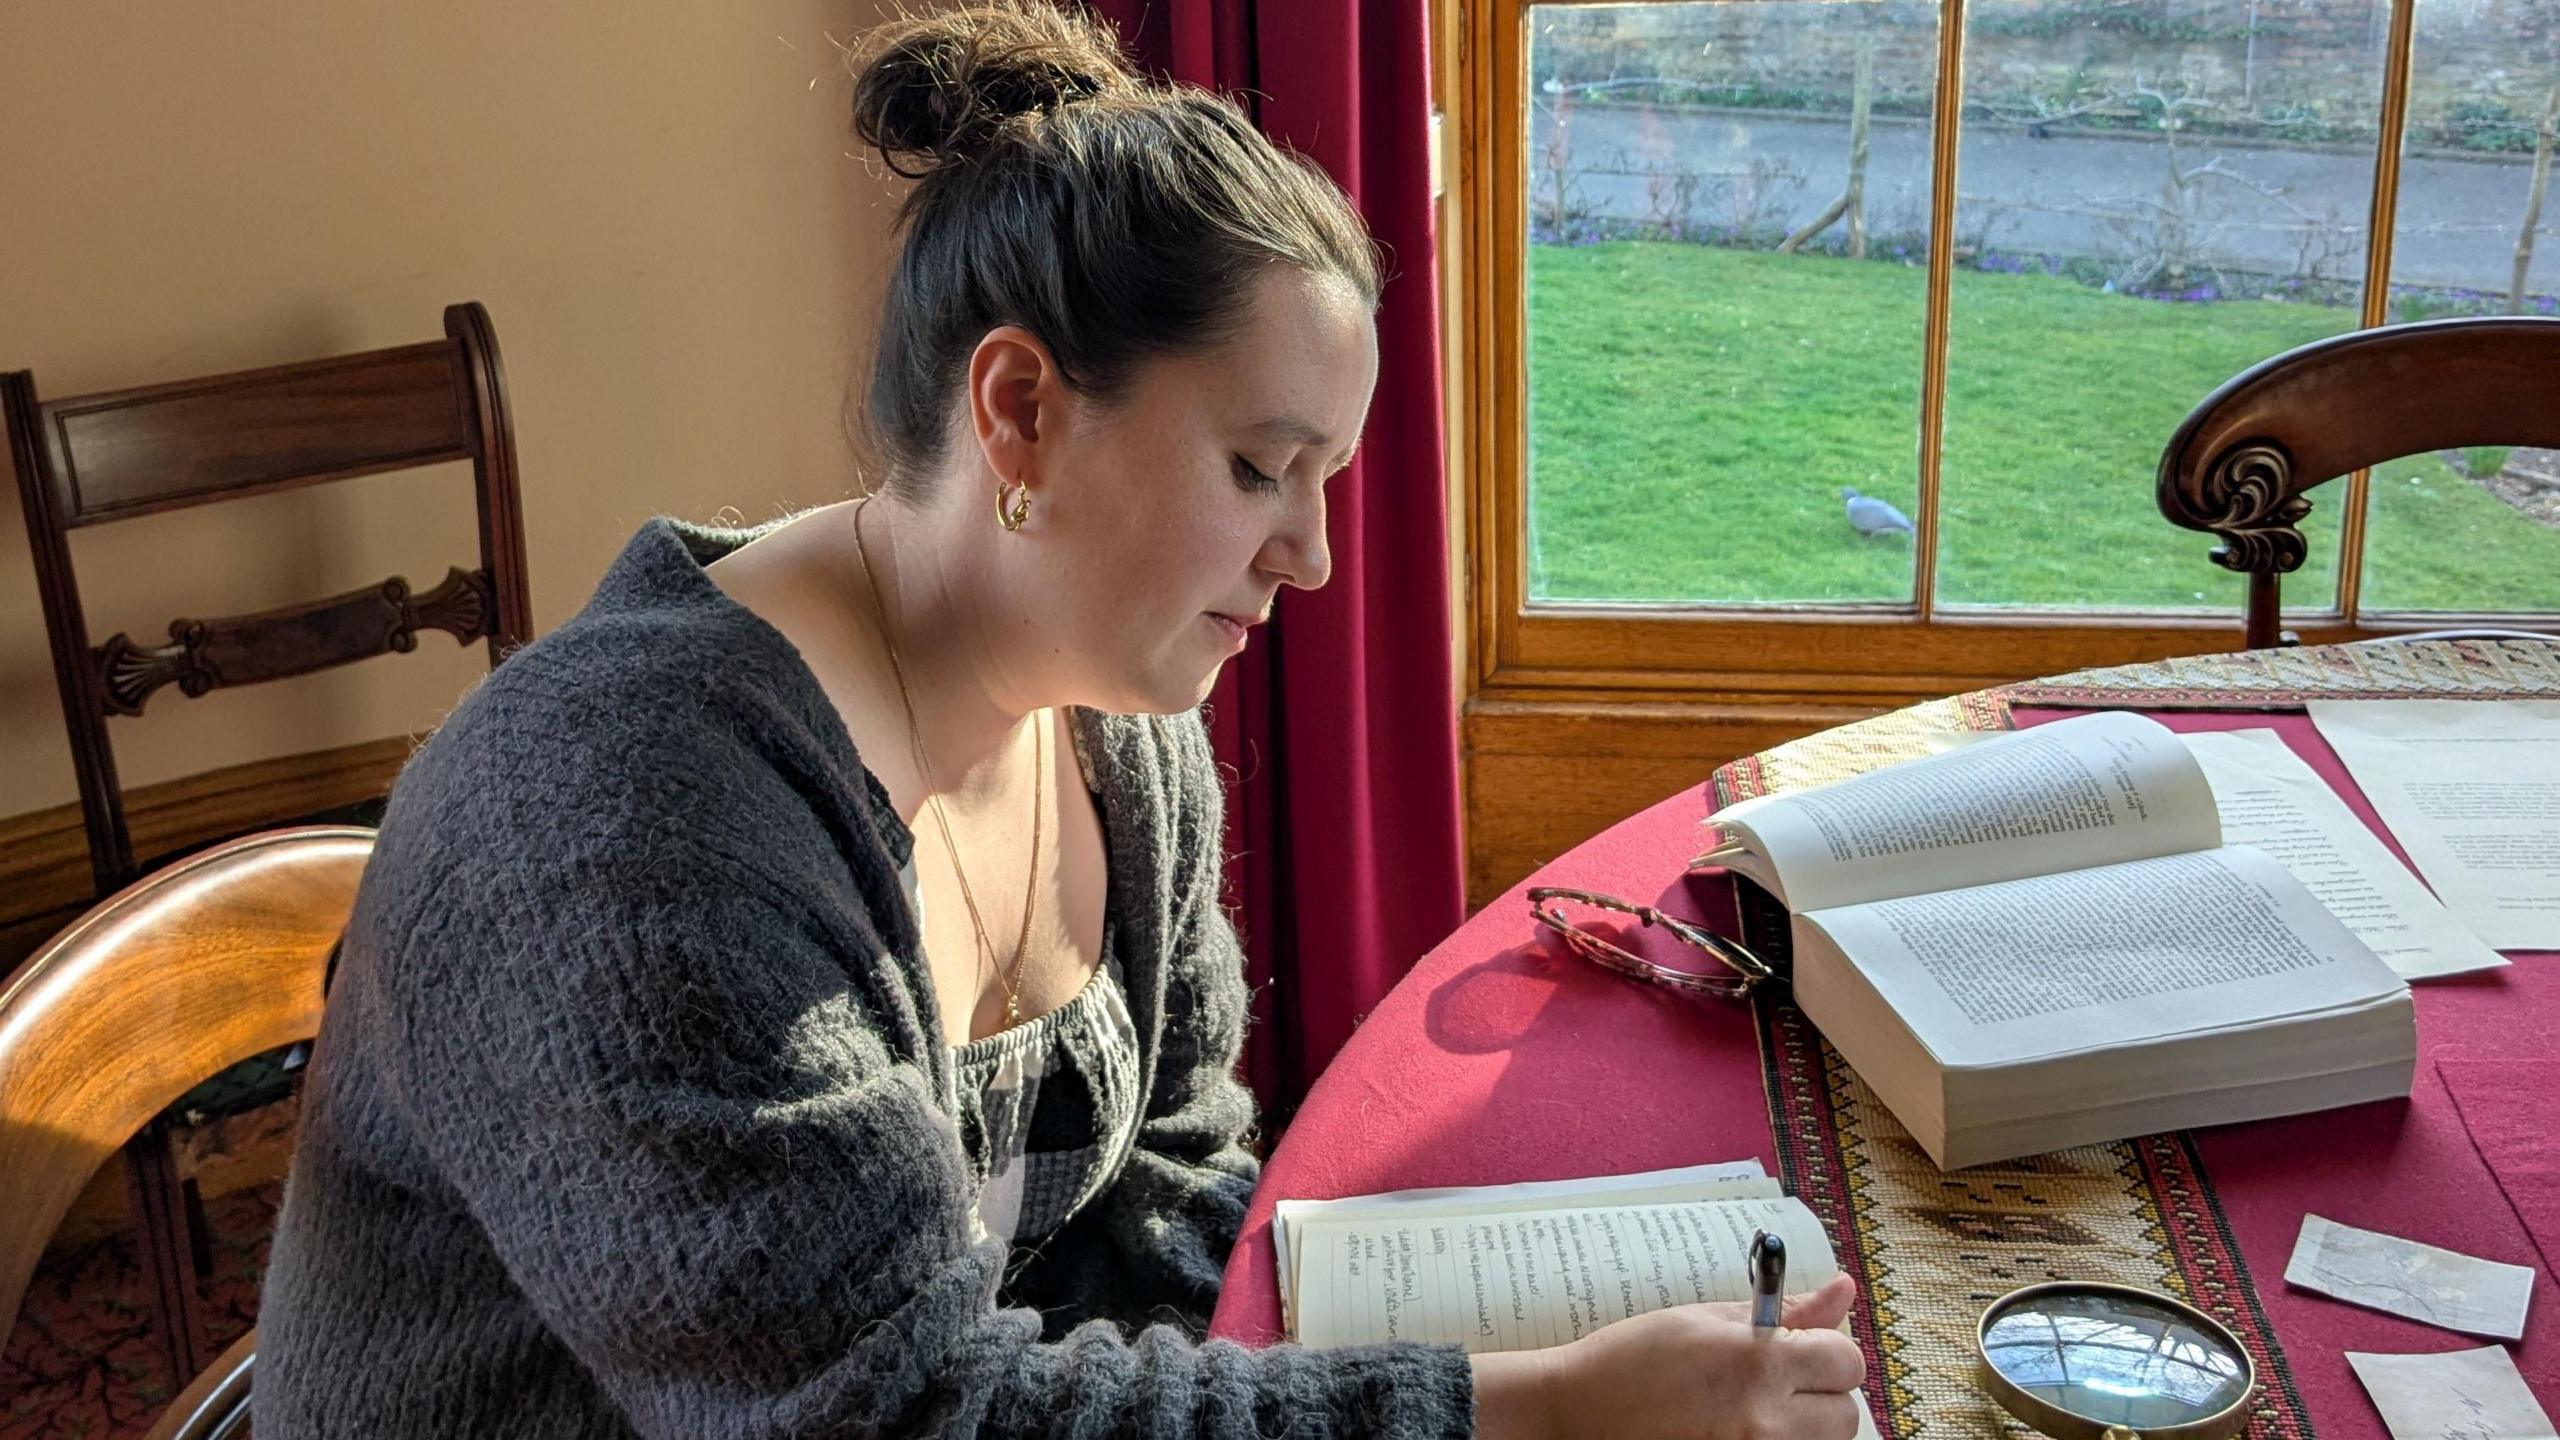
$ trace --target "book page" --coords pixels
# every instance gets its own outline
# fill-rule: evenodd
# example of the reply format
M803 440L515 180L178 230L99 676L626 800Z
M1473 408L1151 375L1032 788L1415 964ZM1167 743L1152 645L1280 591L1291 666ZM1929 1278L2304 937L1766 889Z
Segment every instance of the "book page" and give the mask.
M2320 1012L2402 994L2405 984L2276 862L2246 847L2230 847L1821 911L1803 918L1822 929L1943 1067L1986 1066L2100 1049Z
M1778 1196L1783 1189L1756 1158L1627 1174L1478 1186L1425 1188L1324 1200L1281 1200L1276 1203L1272 1228L1283 1317L1293 1315L1296 1280L1294 1236L1299 1227L1311 1220L1374 1219L1414 1220L1454 1216L1528 1212L1580 1206L1619 1206Z
M1823 787L1752 800L1710 818L1760 852L1778 883L1767 887L1800 912L2180 852L2212 849L2221 842L2212 794L2196 761L2174 733L2150 718L2126 712L2104 712L2072 718L1890 767Z
M2226 843L2253 847L2281 864L2399 975L2412 980L2504 966L2507 962L2463 927L2345 805L2328 785L2273 729L2186 733L2183 738L2202 765L2218 804Z
M2493 949L2560 949L2560 701L2475 701L2451 700L2312 701L2308 713L2418 870L2453 915Z
M1749 1299L1746 1251L1756 1228L1782 1236L1790 1252L1786 1288L1791 1294L1817 1288L1837 1272L1829 1242L1813 1213L1793 1197L1431 1218L1323 1220L1305 1224L1299 1234L1301 1292L1295 1339L1313 1347L1403 1340L1460 1344L1471 1352L1530 1349L1565 1344L1616 1320L1679 1304Z

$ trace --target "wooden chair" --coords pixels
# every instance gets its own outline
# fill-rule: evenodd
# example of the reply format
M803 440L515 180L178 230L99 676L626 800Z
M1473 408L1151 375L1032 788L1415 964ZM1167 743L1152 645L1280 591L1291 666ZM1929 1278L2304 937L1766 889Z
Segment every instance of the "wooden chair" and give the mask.
M272 831L235 840L173 863L97 905L28 961L0 992L0 1316L16 1317L38 1260L70 1204L100 1165L196 1082L247 1057L317 1035L328 958L347 919L375 834L363 828L311 826ZM151 1434L154 1440L244 1434L254 1331L208 1367L192 1303L168 1304L174 1292L192 1295L193 1275L182 1254L145 1269L163 1304L188 1318L178 1379L196 1378ZM174 1170L165 1169L135 1190L142 1203L166 1209L177 1203Z
M2302 566L2308 551L2297 525L2311 510L2305 492L2333 478L2392 459L2455 447L2491 444L2560 448L2560 318L2453 318L2358 331L2299 347L2246 370L2214 391L2184 421L2166 446L2157 480L2158 507L2172 523L2218 536L2214 562L2249 575L2244 642L2253 649L2280 643L2278 577Z
M106 723L110 715L139 715L153 693L172 682L190 698L220 687L276 680L414 647L421 628L445 629L463 643L486 637L492 664L530 638L531 626L515 453L500 357L488 314L476 301L446 308L444 340L202 379L39 402L30 372L0 374L0 392L73 754L97 895L108 895L137 874ZM250 615L172 621L168 645L144 646L122 633L91 647L70 557L69 531L150 514L422 465L467 460L473 464L479 516L480 566L453 570L422 595L399 577L347 594Z

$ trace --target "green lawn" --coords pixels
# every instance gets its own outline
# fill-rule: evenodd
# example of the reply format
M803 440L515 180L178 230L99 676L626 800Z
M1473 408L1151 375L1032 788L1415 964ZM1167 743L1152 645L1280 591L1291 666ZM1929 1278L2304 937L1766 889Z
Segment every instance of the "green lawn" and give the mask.
M1844 485L1914 508L1924 273L1904 266L1664 243L1622 242L1576 248L1530 247L1531 595L1548 600L1906 600L1913 565L1908 537L1863 538L1848 526L1837 491ZM2346 310L2256 301L2177 305L2109 295L2058 277L1962 272L1954 280L1939 596L1954 603L2237 608L2241 580L2206 561L2211 537L2170 526L2151 500L2160 449L2177 422L2217 383L2258 360L2353 324ZM2432 456L2380 467L2366 569L2367 604L2397 608L2560 609L2560 532L2534 523ZM2332 589L2339 483L2313 492L2312 561L2286 582L2287 597L2313 604Z

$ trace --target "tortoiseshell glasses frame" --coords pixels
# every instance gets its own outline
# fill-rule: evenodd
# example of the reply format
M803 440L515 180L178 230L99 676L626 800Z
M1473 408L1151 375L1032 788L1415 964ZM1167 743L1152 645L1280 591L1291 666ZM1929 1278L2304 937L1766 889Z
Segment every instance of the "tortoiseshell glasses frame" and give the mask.
M1629 978L1696 996L1735 1000L1747 998L1757 987L1776 978L1772 967L1738 943L1648 905L1640 905L1611 896L1564 887L1533 887L1526 893L1535 922L1561 935L1574 953ZM1648 960L1575 924L1555 901L1571 901L1603 910L1631 915L1647 927L1657 927L1712 956L1723 973L1686 971Z

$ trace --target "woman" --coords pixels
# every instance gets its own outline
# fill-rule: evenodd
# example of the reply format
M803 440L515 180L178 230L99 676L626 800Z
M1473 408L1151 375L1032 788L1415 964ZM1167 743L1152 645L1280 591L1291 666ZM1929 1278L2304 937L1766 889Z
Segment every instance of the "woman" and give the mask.
M1843 1335L1818 1328L1765 1343L1706 1306L1632 1320L1545 1355L1468 1357L1454 1346L1252 1350L1198 1340L1255 1180L1249 1097L1232 1076L1246 1002L1236 941L1219 907L1219 787L1195 708L1281 588L1325 583L1324 479L1347 462L1375 380L1376 258L1345 198L1211 95L1139 82L1094 23L1034 4L957 11L886 26L856 84L857 129L914 187L868 408L889 471L883 493L744 536L652 521L576 618L503 664L400 777L342 949L266 1288L255 1427L261 1440L316 1436L1441 1435L1651 1434L1848 1436L1860 1358ZM1845 1284L1798 1313L1817 1328L1845 1312Z

